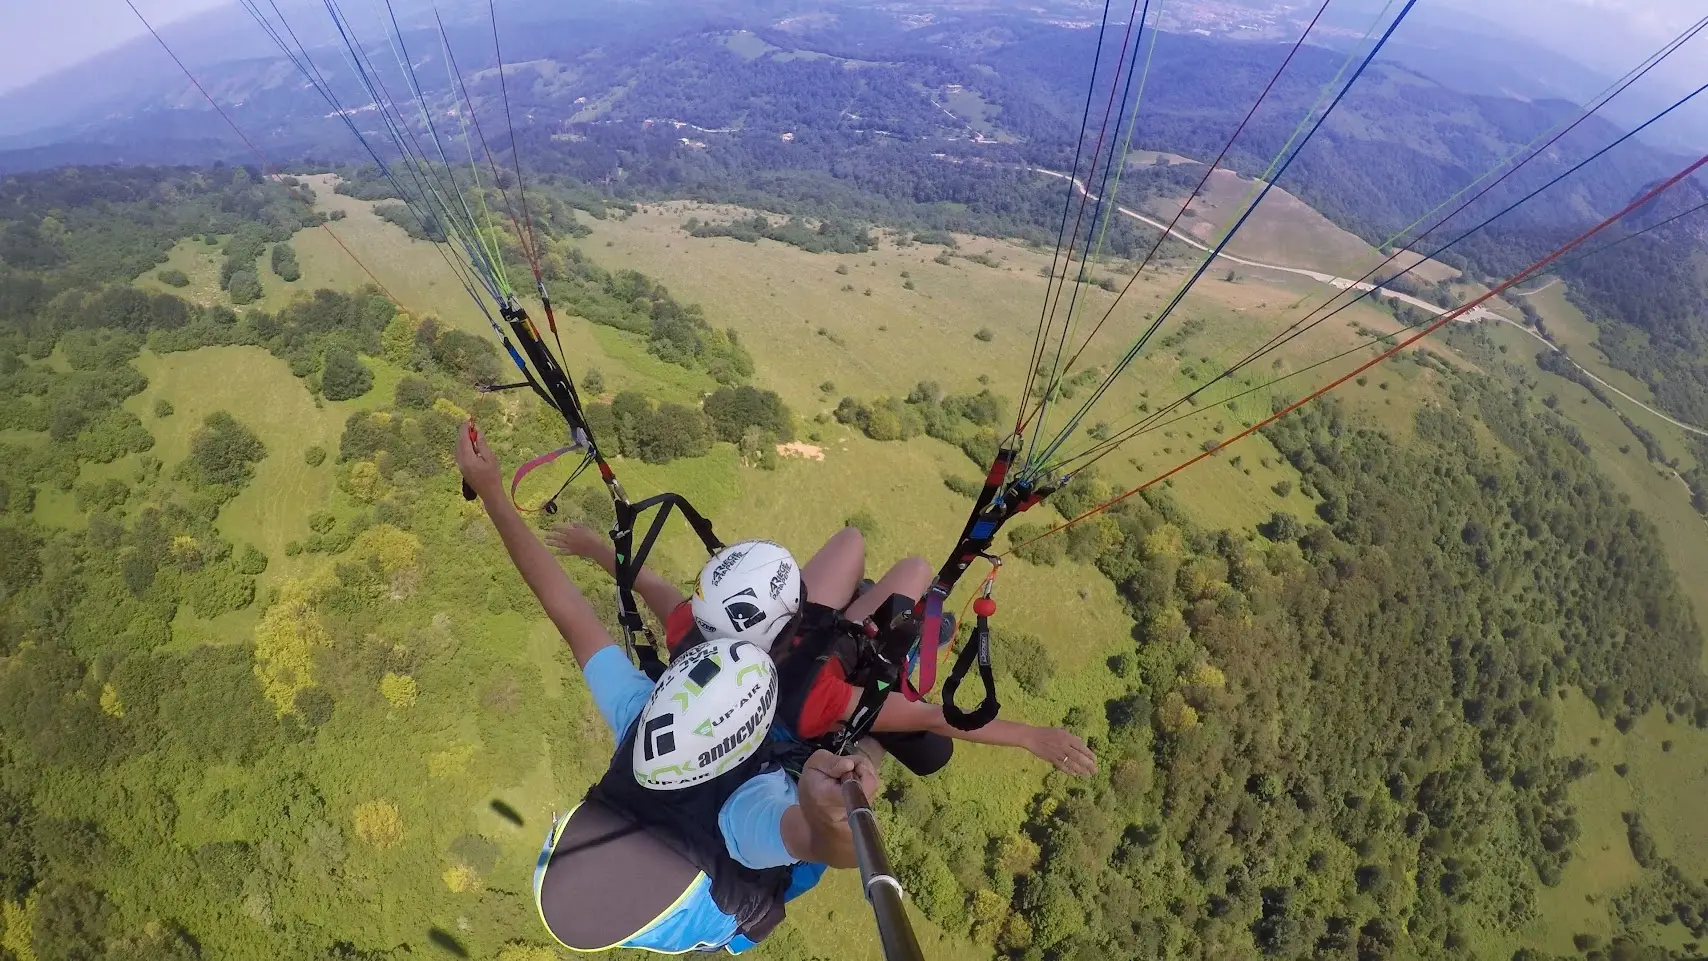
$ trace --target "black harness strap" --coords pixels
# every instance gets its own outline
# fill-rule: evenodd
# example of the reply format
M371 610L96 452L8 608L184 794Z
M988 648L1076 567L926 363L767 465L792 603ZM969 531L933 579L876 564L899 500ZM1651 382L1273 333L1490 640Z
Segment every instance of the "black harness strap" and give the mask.
M1060 484L1035 488L1027 481L1008 483L1008 474L1019 453L1019 435L1014 435L1000 448L977 501L950 557L939 570L931 587L917 604L916 613L921 622L918 659L920 683L916 689L904 673L901 681L903 693L910 700L917 700L935 687L937 652L940 644L953 638L941 638L942 611L944 603L962 576L978 557L990 557L990 548L1000 530L1013 517L1028 510L1058 489ZM949 680L957 685L971 668L972 661L964 652L952 669ZM982 673L989 674L988 637L979 659ZM994 705L994 687L987 681L987 702ZM946 718L951 716L952 705L944 704Z
M854 711L839 733L831 737L831 749L840 754L847 754L872 728L885 700L903 681L918 622L914 610L915 601L903 595L892 595L863 626L845 622L853 630L848 634L856 641L855 664L846 681L862 691Z
M942 694L942 708L946 722L960 731L978 730L995 720L1000 710L1000 705L997 699L989 651L990 630L987 618L980 616L974 631L962 649L954 667L945 683ZM979 705L970 711L963 711L954 703L958 688L974 660L977 662L985 694Z
M634 595L634 584L673 509L678 510L698 536L709 554L715 554L724 547L714 532L711 523L680 495L666 492L632 504L624 496L615 499L616 521L611 534L616 556L616 578L619 624L625 634L625 643L644 672L655 682L662 674L666 666L658 651L657 638L641 616ZM634 531L640 516L656 507L657 511L638 547L634 547ZM645 643L637 643L640 637L645 637Z
M616 556L616 580L619 624L624 634L625 646L646 674L656 681L665 668L655 636L642 617L634 598L634 584L672 509L678 510L711 555L723 549L709 521L681 495L666 492L631 504L587 424L581 399L573 382L544 343L525 310L517 304L501 304L501 315L509 324L538 377L519 362L526 379L522 383L489 387L486 392L528 386L565 419L572 441L583 441L586 448L585 460L543 505L546 514L556 514L556 499L584 471L588 463L596 464L613 502L615 521L611 536ZM653 508L658 511L637 549L634 544L634 531L641 516ZM557 329L551 306L542 285L541 297L554 337ZM465 499L473 500L476 494L465 481L462 486ZM504 348L517 360L514 348L506 338Z

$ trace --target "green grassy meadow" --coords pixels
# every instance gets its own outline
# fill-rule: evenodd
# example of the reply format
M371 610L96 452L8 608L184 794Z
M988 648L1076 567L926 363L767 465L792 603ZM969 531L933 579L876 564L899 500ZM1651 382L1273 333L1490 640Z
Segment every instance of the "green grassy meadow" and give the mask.
M653 206L624 221L601 221L581 244L589 255L612 267L631 267L664 280L678 296L704 305L713 324L735 329L755 353L758 379L806 417L830 411L841 397L904 396L919 380L936 380L946 392L975 392L982 374L1000 395L1012 396L1023 378L1046 282L1038 273L1048 265L1048 254L998 239L962 238L961 250L987 254L1001 266L993 268L954 257L947 266L933 260L940 247L884 247L867 255L816 255L765 240L754 246L727 238L691 239L679 227L687 218L718 219L736 215L731 209L671 203ZM1254 275L1233 283L1206 279L1177 313L1176 324L1192 324L1199 332L1164 351L1156 339L1082 423L1087 428L1101 421L1116 429L1139 421L1141 403L1161 404L1206 381L1207 374L1187 378L1184 370L1219 370L1303 316L1327 296L1327 289ZM1115 483L1133 487L1199 452L1205 441L1230 435L1270 414L1274 397L1295 398L1363 361L1359 355L1243 399L1230 409L1214 403L1358 343L1352 324L1385 331L1397 328L1391 315L1362 303L1288 346L1235 381L1207 388L1197 407L1183 407L1167 418L1181 421L1140 435L1098 465ZM1268 490L1288 473L1261 465L1273 452L1255 435L1229 455L1210 459L1175 480L1172 488L1207 526L1249 527L1278 509L1308 512L1309 503L1296 493L1283 501ZM1117 307L1074 368L1108 367L1187 277L1187 269L1175 268L1144 275ZM1075 317L1075 344L1083 339L1116 301L1109 292L1087 286ZM1082 436L1063 447L1068 453L1087 450L1093 443ZM982 469L953 453L967 475ZM972 336L983 328L995 335L988 343ZM830 424L820 435L831 437L841 429ZM1241 467L1228 466L1231 456L1242 456ZM933 440L909 442L940 448Z
M937 247L884 245L868 255L814 255L779 243L690 238L679 226L688 216L720 220L741 211L677 203L650 205L629 219L598 221L579 245L601 267L644 271L739 335L756 360L755 384L779 392L800 418L800 438L824 459L786 458L775 472L745 466L727 443L705 457L658 466L620 460L614 465L633 496L676 489L713 518L722 538L773 537L805 556L862 509L880 519L868 547L871 574L912 553L939 562L971 505L941 482L945 474L973 480L982 470L957 449L930 438L880 444L825 417L841 397L900 396L925 379L949 392L1018 394L1043 292L1047 254L1008 241L961 237L961 253L988 252L998 268L956 258L936 264ZM298 758L341 811L380 797L399 805L411 845L362 863L354 896L377 899L374 924L385 924L384 898L425 898L454 929L456 900L439 876L447 865L403 856L445 850L464 834L499 839L499 853L482 878L488 890L522 893L550 813L565 810L603 769L610 744L564 646L539 616L450 608L433 617L417 702L403 710L376 696L335 716L320 743L340 746ZM154 452L171 470L206 413L228 409L268 445L255 482L221 512L220 531L233 542L256 544L272 559L260 591L309 574L324 558L284 556L313 511L352 512L331 461L311 469L302 455L313 444L333 453L350 412L386 403L400 373L372 357L376 390L351 403L319 403L282 361L257 348L206 348L139 360L150 386L127 403L156 437ZM1708 827L1695 806L1708 790L1708 733L1650 715L1621 736L1576 692L1555 706L1563 721L1556 755L1589 754L1601 769L1571 788L1584 836L1560 887L1544 890L1529 945L1568 952L1573 932L1608 933L1608 901L1642 875L1623 839L1622 810L1642 809L1664 855L1688 866L1708 867ZM1060 667L1046 698L1031 697L1003 678L1005 715L1050 725L1080 705L1102 726L1104 700L1121 692L1104 661L1132 644L1133 622L1107 579L1086 565L1037 568L1016 559L1005 565L998 588L1001 624L1041 635ZM1328 294L1296 278L1244 277L1229 284L1211 274L1163 334L1190 323L1197 332L1165 349L1154 343L1085 423L1130 424L1144 403L1168 401L1283 328ZM355 288L370 279L332 239L335 233L412 314L431 314L477 334L488 329L434 247L373 216L371 204L333 193L331 176L311 177L320 207L346 216L293 238L304 277L287 286L262 267L269 308L315 287ZM1685 572L1708 570L1708 539L1678 480L1660 476L1619 420L1573 383L1532 371L1594 448L1596 462L1660 528L1674 567L1708 625L1708 581ZM1308 518L1314 504L1295 488L1283 498L1272 487L1298 478L1259 435L1174 477L1170 493L1204 527L1248 529L1280 509ZM1141 436L1098 466L1115 484L1136 485L1267 415L1276 397L1295 397L1368 359L1369 350L1225 408L1211 405L1245 384L1216 384L1189 418ZM877 959L881 951L853 872L839 872L791 910L791 925L755 956ZM695 401L716 386L706 376L659 362L632 336L561 317L567 369L600 368L610 393L636 387L662 400ZM954 803L971 807L993 832L1019 827L1048 767L1028 755L963 743L943 782ZM1355 412L1403 439L1416 409L1441 397L1440 375L1412 364L1391 364L1341 391ZM1394 330L1392 315L1363 303L1247 372L1256 384L1355 344L1354 326ZM1185 277L1177 264L1138 282L1080 364L1108 366ZM180 788L179 832L188 844L241 834L209 812L208 796L243 787L247 772L214 767ZM537 725L496 725L469 707L497 685L538 692L550 709ZM241 642L254 628L263 605L207 623L180 613L173 645ZM1551 327L1582 364L1595 364L1586 324L1553 289L1536 297ZM170 257L191 278L190 297L218 300L218 248L186 241ZM653 555L656 565L681 581L691 577L701 553L686 529L674 529ZM930 958L985 958L989 951L941 934L916 914ZM1520 365L1540 347L1523 332L1498 325L1487 332ZM46 523L76 523L69 496L43 492L36 513ZM1085 288L1077 330L1087 331L1114 301L1109 292ZM1335 271L1350 270L1355 252L1323 233L1300 252L1331 251ZM441 522L460 525L472 510L445 491ZM135 454L84 475L85 480L135 470ZM1590 369L1638 397L1641 385L1600 365ZM434 575L515 581L509 569ZM525 816L521 829L493 814L496 800ZM731 48L762 56L762 40L735 35ZM602 579L575 564L577 578L608 599ZM1253 235L1278 251L1286 238L1279 228ZM536 920L523 915L511 937L534 938ZM155 400L170 400L177 413L156 420ZM1670 446L1678 440L1664 424L1651 426ZM138 285L166 290L150 273Z

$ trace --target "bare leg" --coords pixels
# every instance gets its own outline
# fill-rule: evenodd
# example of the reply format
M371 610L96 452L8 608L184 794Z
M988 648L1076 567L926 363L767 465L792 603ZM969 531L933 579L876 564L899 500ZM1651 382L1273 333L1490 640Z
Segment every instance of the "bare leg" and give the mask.
M858 623L873 615L881 604L893 595L899 594L917 602L929 587L934 573L925 559L916 556L904 559L891 568L874 586L847 605L844 615L848 620Z
M848 606L864 572L865 548L862 535L857 528L847 527L833 535L825 544L801 569L801 577L809 602L838 610Z

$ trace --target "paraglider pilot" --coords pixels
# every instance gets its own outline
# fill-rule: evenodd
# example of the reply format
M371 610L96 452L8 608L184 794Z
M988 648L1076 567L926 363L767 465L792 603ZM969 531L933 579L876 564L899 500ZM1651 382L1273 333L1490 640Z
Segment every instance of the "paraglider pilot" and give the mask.
M624 655L591 606L508 499L496 459L471 421L460 434L455 459L464 479L485 507L518 571L572 651L599 711L619 744L606 772L574 810L554 824L535 871L534 888L541 919L561 945L580 952L628 946L663 953L719 949L738 954L766 936L783 919L785 903L815 886L826 868L858 866L839 782L854 777L868 798L879 790L874 761L860 752L842 757L820 749L803 759L783 755L805 747L769 736L778 701L778 673L765 649L746 640L711 639L678 653L656 686ZM798 782L784 768L800 771Z

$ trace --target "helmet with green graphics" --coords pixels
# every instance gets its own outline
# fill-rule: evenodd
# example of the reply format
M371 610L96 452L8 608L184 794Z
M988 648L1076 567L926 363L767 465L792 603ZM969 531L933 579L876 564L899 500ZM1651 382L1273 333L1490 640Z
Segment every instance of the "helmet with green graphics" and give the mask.
M690 607L701 634L707 639L726 638L746 640L767 651L796 624L804 598L799 566L788 549L770 541L754 540L734 544L713 556L702 569Z
M636 781L645 788L662 791L680 790L702 784L735 768L757 751L770 731L777 701L777 672L766 651L746 640L714 639L680 651L658 681L641 712L632 750L632 765Z

